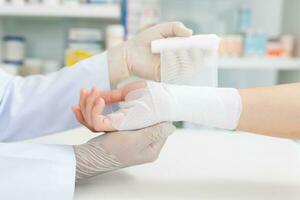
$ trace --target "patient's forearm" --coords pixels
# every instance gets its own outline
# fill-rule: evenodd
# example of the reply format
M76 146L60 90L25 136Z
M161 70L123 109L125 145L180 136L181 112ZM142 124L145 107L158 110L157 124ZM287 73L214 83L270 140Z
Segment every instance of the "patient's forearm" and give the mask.
M243 89L239 91L242 99L242 106L243 104L242 112L238 126L238 130L247 131L266 135L280 137L296 139L300 139L300 84L288 84L286 85L282 85L271 87L258 88L248 89Z

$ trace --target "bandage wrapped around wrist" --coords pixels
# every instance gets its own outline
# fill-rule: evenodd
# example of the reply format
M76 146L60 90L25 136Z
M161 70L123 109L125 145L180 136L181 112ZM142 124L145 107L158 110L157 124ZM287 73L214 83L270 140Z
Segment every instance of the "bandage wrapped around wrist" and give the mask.
M112 122L114 127L119 130L129 130L143 128L164 121L183 121L195 123L206 126L231 130L236 129L239 119L241 111L241 98L238 91L232 88L221 88L194 86L189 86L175 85L152 82L149 81L146 88L133 91L127 95L125 101L120 104L120 110L107 116Z

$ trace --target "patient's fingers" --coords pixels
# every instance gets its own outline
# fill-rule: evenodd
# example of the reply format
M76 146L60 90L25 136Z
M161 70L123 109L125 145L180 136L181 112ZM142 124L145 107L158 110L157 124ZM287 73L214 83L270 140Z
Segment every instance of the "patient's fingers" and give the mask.
M126 95L130 92L134 90L145 88L147 87L147 85L145 81L136 81L138 82L131 83L127 85L122 88L122 93L124 99Z
M132 83L131 83L119 89L110 91L105 91L101 92L101 97L105 100L106 104L111 104L120 102L125 100L126 95L130 92L134 90L144 88L147 86L145 81L140 81Z
M81 112L79 107L78 106L74 106L73 108L72 106L72 110L75 115L76 118L82 125L87 126L87 125Z
M100 97L99 96L96 100L95 104L92 111L92 121L94 130L99 132L100 131L115 131L115 130L112 125L110 120L108 119L104 116L99 113L102 113L104 108L105 108L105 101Z
M78 106L73 106L72 109L73 113L74 113L77 120L82 124L84 123L84 119L82 115Z
M119 90L105 91L101 92L101 96L104 100L106 104L111 104L119 102L124 100L124 98L122 94L122 90L117 89Z
M82 114L85 120L85 111L86 103L86 99L90 92L89 90L85 89L81 89L80 94L79 106Z
M99 91L94 87L89 95L86 100L85 113L85 120L89 125L90 126L92 127L93 124L92 123L91 115L92 109L94 105L96 99L99 95Z

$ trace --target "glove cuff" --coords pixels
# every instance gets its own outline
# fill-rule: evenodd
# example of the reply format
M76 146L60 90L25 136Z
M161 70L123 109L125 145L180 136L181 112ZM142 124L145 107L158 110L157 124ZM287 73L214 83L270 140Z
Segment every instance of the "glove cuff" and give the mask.
M113 156L109 154L98 144L91 142L94 140L92 140L87 143L82 145L77 145L73 146L74 151L76 159L76 182L77 182L84 179L90 178L97 175L116 170L123 167L121 163L117 161L117 159Z

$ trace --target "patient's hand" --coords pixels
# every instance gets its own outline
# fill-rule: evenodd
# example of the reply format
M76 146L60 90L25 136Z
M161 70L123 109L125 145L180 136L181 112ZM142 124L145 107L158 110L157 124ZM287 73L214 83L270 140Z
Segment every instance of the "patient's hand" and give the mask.
M107 103L111 103L115 100L113 98L117 99L122 97L114 96L115 95L119 95L118 93L112 92L101 92L95 88L94 87L91 91L84 89L83 88L80 92L80 99L79 104L78 106L74 106L72 109L77 119L80 123L88 128L92 131L95 132L110 131L114 131L116 130L112 125L111 121L106 117L102 115L101 114L106 104L105 99Z
M155 124L172 120L171 113L172 107L174 108L174 102L172 95L168 89L166 84L148 81L142 81L138 82L132 83L118 90L120 95L118 100L119 104L119 110L106 116L112 121L113 127L119 130L134 130L144 128Z
M166 85L160 83L141 81L129 84L119 89L111 91L100 92L94 88L92 91L82 90L81 93L79 106L72 107L78 121L91 130L95 132L121 130L134 130L144 128L161 122L170 121L172 100L173 99L165 87ZM119 110L106 116L100 114L103 110L106 104L110 104L112 103L119 103Z
M80 92L80 98L78 106L74 106L72 109L77 119L80 123L88 128L94 132L113 131L117 130L114 128L110 119L101 114L106 104L110 104L117 103L124 101L128 93L137 89L146 87L145 81L135 82L136 83L129 84L119 89L110 91L100 91L94 88L90 91L86 89L82 89Z

